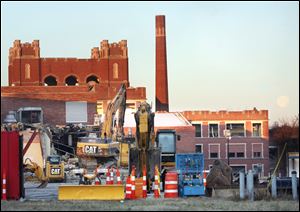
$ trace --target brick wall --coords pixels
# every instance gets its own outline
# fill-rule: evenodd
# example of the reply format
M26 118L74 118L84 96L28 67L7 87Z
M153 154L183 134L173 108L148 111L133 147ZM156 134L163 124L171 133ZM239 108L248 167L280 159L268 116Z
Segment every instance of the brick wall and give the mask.
M45 124L56 125L62 125L66 124L66 110L65 101L47 100L17 98L5 97L1 97L1 121L2 123L8 113L8 111L12 110L17 111L19 108L24 107L41 107L43 111L44 117L44 122ZM88 103L87 108L88 118L88 122L85 124L93 124L94 122L94 115L96 112L96 104L94 103Z

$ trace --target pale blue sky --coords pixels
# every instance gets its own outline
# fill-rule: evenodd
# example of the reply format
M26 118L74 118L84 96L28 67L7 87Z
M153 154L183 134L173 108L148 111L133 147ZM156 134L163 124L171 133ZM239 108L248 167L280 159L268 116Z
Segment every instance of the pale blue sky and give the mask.
M41 57L68 57L89 58L91 48L99 45L101 40L108 39L111 43L127 38L129 53L129 76L131 85L135 87L146 87L148 100L154 104L155 88L155 15L166 15L167 50L170 111L197 110L241 110L254 108L269 110L270 124L281 118L288 118L299 113L299 2L293 2L50 2L1 2L1 85L8 85L8 51L15 39L19 39L23 42L30 42L35 39L40 39Z

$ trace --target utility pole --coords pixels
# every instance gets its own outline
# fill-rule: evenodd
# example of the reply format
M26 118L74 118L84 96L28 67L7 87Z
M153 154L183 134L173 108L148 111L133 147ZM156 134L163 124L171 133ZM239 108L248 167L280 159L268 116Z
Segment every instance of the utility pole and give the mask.
M224 130L223 133L227 141L227 152L228 164L227 162L228 166L230 166L229 151L229 141L231 138L231 134L230 130Z

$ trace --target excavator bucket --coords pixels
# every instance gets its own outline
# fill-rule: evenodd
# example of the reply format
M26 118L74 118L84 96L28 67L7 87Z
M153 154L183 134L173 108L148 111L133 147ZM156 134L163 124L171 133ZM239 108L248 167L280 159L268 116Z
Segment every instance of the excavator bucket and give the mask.
M125 197L124 188L125 190L124 185L63 185L58 187L58 200L123 200Z

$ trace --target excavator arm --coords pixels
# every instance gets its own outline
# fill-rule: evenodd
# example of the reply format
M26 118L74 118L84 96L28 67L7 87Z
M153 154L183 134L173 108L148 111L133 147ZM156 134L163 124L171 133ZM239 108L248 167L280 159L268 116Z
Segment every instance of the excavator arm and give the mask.
M32 161L28 158L25 161L24 167L24 171L34 173L37 178L41 183L38 187L39 188L45 188L47 185L49 180L45 175L43 169L36 163ZM30 162L27 162L28 161Z
M104 137L105 139L105 134L107 138L115 138L122 137L124 133L123 130L124 119L126 106L126 89L125 84L122 84L117 94L114 98L109 104L107 108L101 134L103 139ZM118 112L118 123L116 123L114 118L116 114L117 110Z

